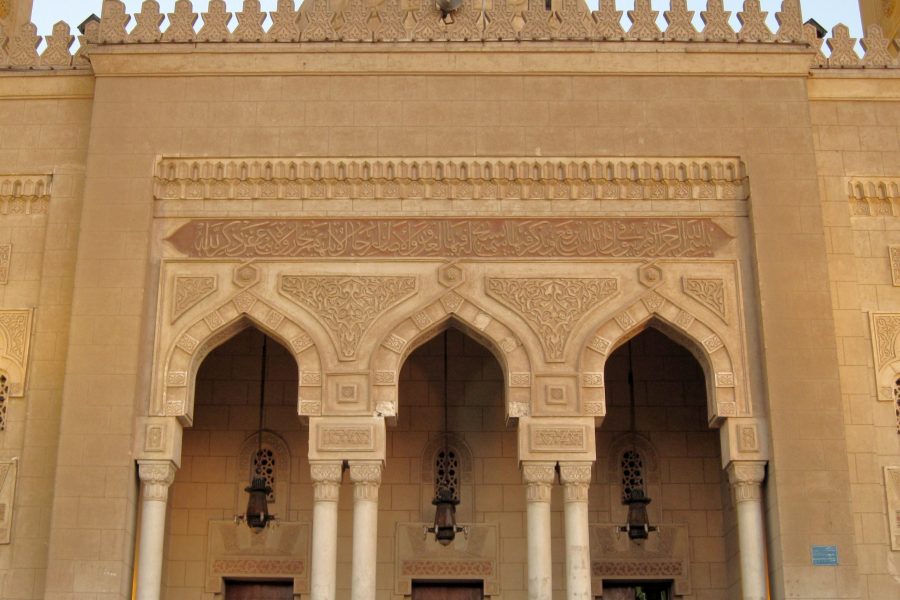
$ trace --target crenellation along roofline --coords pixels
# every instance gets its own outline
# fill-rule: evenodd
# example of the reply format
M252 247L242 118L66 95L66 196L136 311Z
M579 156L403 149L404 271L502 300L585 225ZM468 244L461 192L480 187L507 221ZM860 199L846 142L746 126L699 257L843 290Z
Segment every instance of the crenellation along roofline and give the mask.
M402 74L633 75L717 75L775 77L807 77L810 71L811 49L802 45L703 44L702 48L690 43L670 42L568 42L539 43L491 42L475 44L458 44L451 42L352 44L338 42L309 44L249 44L245 43L180 45L102 45L91 50L93 72L99 77L153 75L229 75L358 74L369 75Z

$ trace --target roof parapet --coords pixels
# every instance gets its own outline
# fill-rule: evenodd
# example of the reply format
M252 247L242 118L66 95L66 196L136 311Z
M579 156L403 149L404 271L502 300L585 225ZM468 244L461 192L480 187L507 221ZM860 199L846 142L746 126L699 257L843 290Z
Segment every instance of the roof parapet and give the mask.
M900 68L900 60L892 54L893 46L900 48L900 40L888 40L879 26L871 25L862 43L865 53L861 58L854 49L856 42L845 25L837 25L827 41L818 37L813 26L803 24L800 0L784 0L775 17L779 27L773 32L766 22L768 13L761 10L759 0L746 0L737 16L741 27L734 29L722 0L707 0L707 9L701 12L702 30L693 25L694 11L688 11L686 0L670 0L670 9L662 13L668 27L661 29L656 22L660 11L653 11L650 0L634 0L634 8L626 12L631 25L627 30L621 25L623 11L617 10L616 0L599 0L598 10L591 12L583 0L554 0L549 9L544 0L493 0L489 10L467 1L447 19L433 3L422 0L417 8L407 10L400 0L384 0L379 6L370 6L368 0L347 0L338 11L333 11L328 0L306 0L298 10L294 0L279 0L276 11L262 12L259 0L244 0L242 11L228 12L224 0L209 0L206 12L197 14L190 0L177 0L173 13L162 14L157 0L145 0L139 13L131 16L121 0L104 0L100 22L86 21L78 52L71 54L74 37L65 22L56 23L40 55L37 50L42 40L32 23L22 25L11 37L0 27L0 69L68 69L88 66L91 46L131 44L273 43L483 42L600 42L611 41L786 45L809 46L814 52L811 68ZM821 50L824 42L832 52L827 58Z

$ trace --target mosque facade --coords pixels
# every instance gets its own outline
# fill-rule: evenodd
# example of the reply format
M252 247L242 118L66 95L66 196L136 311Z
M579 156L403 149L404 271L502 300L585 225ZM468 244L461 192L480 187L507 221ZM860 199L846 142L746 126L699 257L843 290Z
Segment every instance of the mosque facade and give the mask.
M170 14L150 0L133 16L116 0L75 31L61 21L42 37L31 22L31 0L0 0L0 598L28 600L645 600L880 599L900 596L900 64L895 0L863 0L863 53L844 25L826 33L808 20L815 3L785 0L774 16L747 0L735 15L713 0L697 15L681 0L658 12L648 0L601 0L593 12L582 0L282 0L268 14L253 0L232 13L222 0L179 0Z

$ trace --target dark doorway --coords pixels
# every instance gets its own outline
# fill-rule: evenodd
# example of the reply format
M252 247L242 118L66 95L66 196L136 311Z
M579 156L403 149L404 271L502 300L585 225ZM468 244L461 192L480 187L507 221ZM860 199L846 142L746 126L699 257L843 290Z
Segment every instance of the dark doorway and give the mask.
M622 583L604 582L602 600L672 600L671 587L670 583Z
M479 582L451 583L414 582L412 592L412 600L483 600L483 583Z
M294 600L293 587L293 582L289 581L267 582L240 582L226 581L225 590L225 600Z

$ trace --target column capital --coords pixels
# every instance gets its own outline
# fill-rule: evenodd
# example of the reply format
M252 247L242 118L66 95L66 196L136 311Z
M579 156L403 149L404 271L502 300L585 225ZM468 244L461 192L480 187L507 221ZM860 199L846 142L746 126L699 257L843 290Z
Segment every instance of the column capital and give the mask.
M378 501L378 492L382 477L383 465L381 461L349 461L350 478L354 486L354 499L359 500Z
M310 469L314 490L314 501L324 501L337 502L338 500L340 486L342 479L343 467L343 463L339 461L325 461L321 462L311 462Z
M586 502L588 499L588 490L592 477L592 462L577 461L579 462L559 462L560 480L564 487L565 502Z
M761 485L765 478L766 461L733 461L725 468L733 490L736 503L761 499Z
M157 461L151 460L138 460L138 467L139 478L143 484L143 497L145 500L165 502L167 501L168 490L174 480L176 472L176 466L172 461L166 460Z
M550 502L551 486L555 478L555 462L522 461L522 468L523 479L526 485L527 502Z

